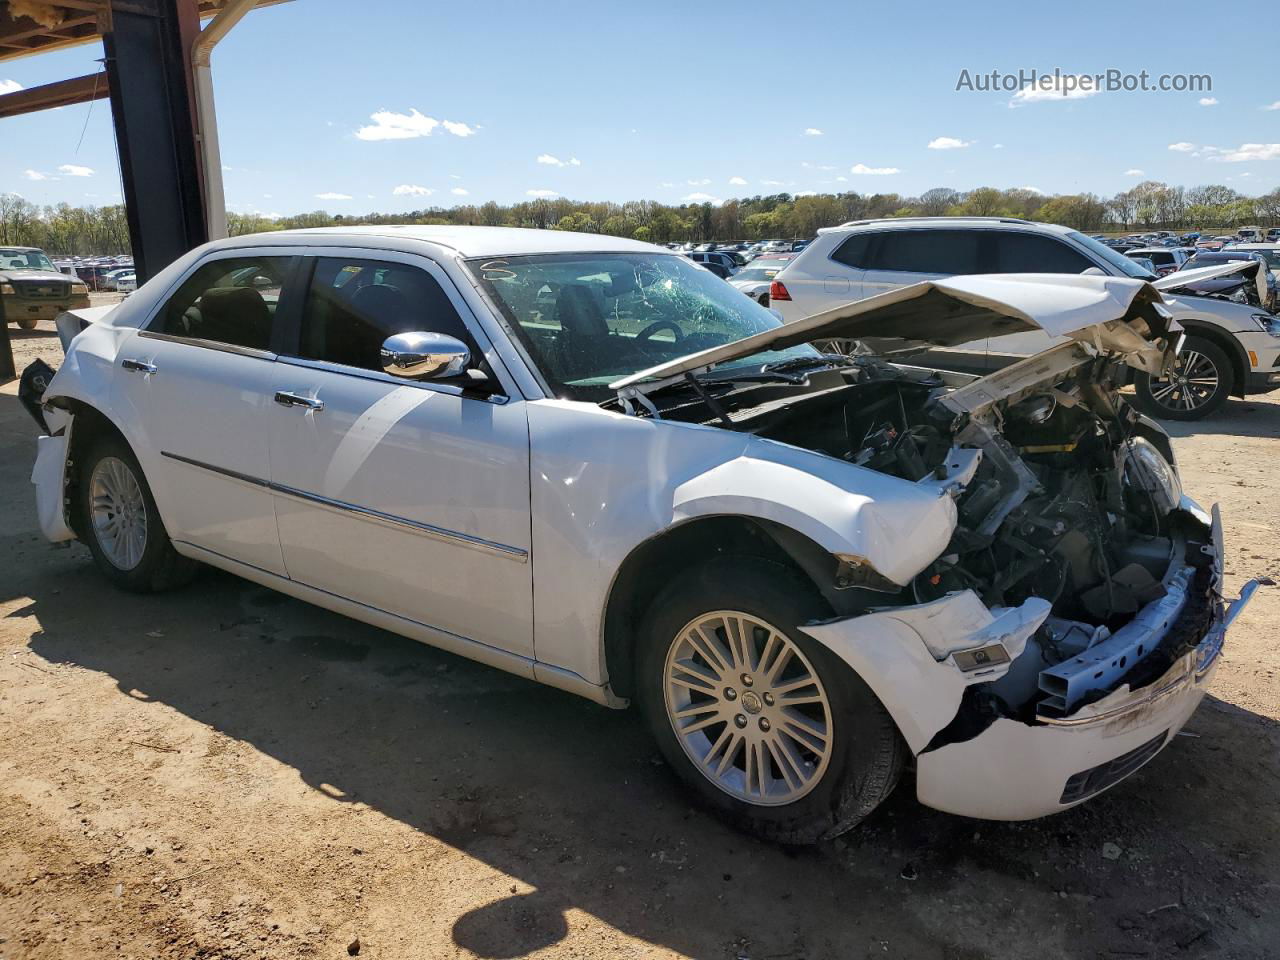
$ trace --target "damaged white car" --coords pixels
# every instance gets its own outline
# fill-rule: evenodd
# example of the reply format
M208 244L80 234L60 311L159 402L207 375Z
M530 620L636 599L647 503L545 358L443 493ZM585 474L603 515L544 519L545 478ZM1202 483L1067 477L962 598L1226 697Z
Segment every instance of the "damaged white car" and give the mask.
M903 288L788 325L683 257L646 244L592 235L493 228L385 227L289 232L221 241L188 254L106 316L63 317L68 356L35 408L45 425L34 474L41 525L51 540L82 539L107 577L140 592L181 584L201 562L381 627L617 707L638 701L668 762L713 809L759 835L793 843L834 836L869 815L911 764L922 803L983 819L1033 818L1068 808L1117 783L1165 747L1201 700L1229 626L1255 585L1227 610L1223 601L1221 523L1183 495L1167 436L1116 393L1128 366L1164 372L1180 336L1156 290L1139 280L1085 276L967 276ZM911 351L1037 328L1070 341L980 379L907 365ZM823 355L810 342L858 340L859 356Z

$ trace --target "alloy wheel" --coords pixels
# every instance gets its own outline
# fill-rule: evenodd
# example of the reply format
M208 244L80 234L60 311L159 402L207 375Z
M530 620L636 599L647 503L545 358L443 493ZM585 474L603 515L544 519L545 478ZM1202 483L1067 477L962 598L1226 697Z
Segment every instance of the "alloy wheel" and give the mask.
M147 544L147 517L146 506L141 487L130 466L117 457L107 456L98 461L93 470L90 480L91 519L95 537L102 552L112 565L123 571L133 570L141 561Z
M1177 356L1173 369L1168 375L1151 379L1150 386L1151 400L1157 405L1166 409L1185 412L1195 410L1208 403L1217 392L1220 384L1220 374L1213 360L1206 355L1195 350L1185 350Z
M794 802L809 793L820 781L832 756L832 709L821 679L801 650L784 632L756 617L737 611L715 611L695 618L678 633L668 651L664 672L664 698L668 718L681 746L698 771L725 793L753 805L775 806Z

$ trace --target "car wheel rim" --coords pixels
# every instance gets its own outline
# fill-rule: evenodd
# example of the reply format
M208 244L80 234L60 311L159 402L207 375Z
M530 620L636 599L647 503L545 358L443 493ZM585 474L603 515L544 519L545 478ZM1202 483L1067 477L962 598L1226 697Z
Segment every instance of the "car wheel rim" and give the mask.
M1152 400L1161 407L1175 411L1192 411L1205 405L1218 391L1220 379L1215 363L1206 355L1194 350L1186 350L1179 354L1170 375L1151 379L1150 390Z
M699 772L726 794L753 805L774 806L795 802L810 792L822 778L832 754L832 711L825 689L817 671L796 644L774 625L739 611L716 611L696 617L677 634L669 648L664 671L665 705L669 721L685 753Z
M114 457L105 457L97 463L91 475L90 486L92 524L96 540L102 552L115 567L126 571L134 569L140 562L145 551L147 539L147 522L146 507L141 487L131 468L123 461Z

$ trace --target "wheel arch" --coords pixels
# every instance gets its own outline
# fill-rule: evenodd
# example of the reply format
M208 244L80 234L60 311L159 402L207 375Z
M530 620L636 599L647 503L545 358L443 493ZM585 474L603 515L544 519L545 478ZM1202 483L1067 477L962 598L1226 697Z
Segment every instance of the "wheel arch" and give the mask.
M777 522L743 515L726 514L695 517L663 530L634 547L619 566L608 592L602 624L603 659L611 692L624 699L634 696L635 664L640 625L648 601L674 577L717 556L740 555L764 560L794 571L810 583L835 614L844 614L865 599L865 590L836 587L840 562L833 554L807 536Z
M46 399L45 403L68 413L73 417L74 423L66 455L68 475L67 483L69 490L80 482L79 467L85 452L94 440L104 435L114 435L136 453L124 430L106 412L82 399L63 395ZM70 510L67 517L68 524L79 539L83 540L82 519L75 510Z

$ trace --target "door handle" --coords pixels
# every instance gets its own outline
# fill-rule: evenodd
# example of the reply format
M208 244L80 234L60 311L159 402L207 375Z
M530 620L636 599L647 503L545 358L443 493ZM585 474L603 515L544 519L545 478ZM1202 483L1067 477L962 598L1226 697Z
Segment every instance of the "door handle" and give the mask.
M122 368L127 370L149 374L154 374L158 371L156 365L148 362L130 358L126 358L121 361Z
M319 411L324 409L324 401L295 393L283 391L277 391L274 396L275 402L285 406L300 406L313 411Z

